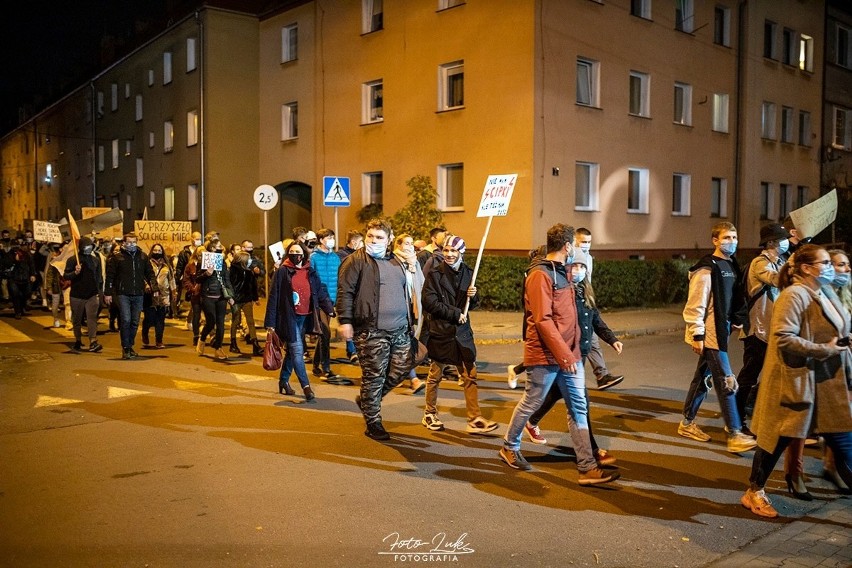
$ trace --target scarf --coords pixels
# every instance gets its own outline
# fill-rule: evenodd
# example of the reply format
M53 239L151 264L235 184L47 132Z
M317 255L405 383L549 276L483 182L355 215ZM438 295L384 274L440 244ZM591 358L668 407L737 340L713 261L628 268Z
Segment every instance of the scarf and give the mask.
M393 253L399 261L408 272L414 273L416 269L415 263L417 262L416 255L415 251L407 252L399 248L394 248Z

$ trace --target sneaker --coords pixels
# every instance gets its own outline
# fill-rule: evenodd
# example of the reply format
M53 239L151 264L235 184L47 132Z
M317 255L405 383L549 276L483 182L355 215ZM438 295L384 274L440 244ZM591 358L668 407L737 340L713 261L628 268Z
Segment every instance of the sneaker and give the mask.
M507 449L504 447L499 450L499 457L510 467L514 469L518 469L524 471L531 471L533 468L523 456L520 451Z
M418 378L414 378L411 382L412 388L412 394L417 394L422 392L426 387L426 382Z
M324 377L327 375L326 374L322 369L314 367L312 370L312 374L317 377Z
M73 344L72 349L73 351L78 352L82 351L83 347L82 348L82 343L79 341L78 341Z
M144 335L143 335L141 339L141 340L143 347L148 347L150 342L148 337Z
M128 348L124 348L126 349L123 349L122 358L123 360L127 360L132 359L131 354L130 356L130 351Z
M163 343L159 342L155 345L156 349L165 349L165 345Z
M727 451L733 453L741 453L752 449L757 445L757 441L753 438L744 434L736 429L727 437Z
M595 456L598 466L611 466L615 464L617 460L613 455L606 450L599 448L595 451Z
M525 426L525 430L532 443L543 445L547 443L546 438L542 435L539 426L530 424L529 421Z
M678 428L678 434L686 438L689 438L697 441L706 442L711 440L711 437L705 433L693 422L687 425L680 421Z
M134 358L138 357L138 354L134 351L132 347L131 347L127 349L128 355L129 353L129 358L133 359Z
M426 428L432 431L440 431L444 430L444 425L438 418L436 414L426 413L421 422Z
M205 341L199 338L196 345L196 351L199 356L203 356L205 348Z
M372 439L381 441L385 440L389 440L391 437L389 433L385 430L380 420L376 422L367 424L367 430L365 431L365 435Z
M359 359L357 353L352 353L348 358L350 363L355 365L359 364Z
M746 424L743 424L742 429L742 433L745 435L756 439L756 434L751 431Z
M227 355L221 347L215 350L214 355L214 359L222 361L229 359Z
M499 427L498 423L487 420L483 417L480 416L473 420L468 422L466 429L467 432L473 434L484 434L495 430Z
M62 327L59 319L55 319L53 325L54 328L58 328Z
M766 495L764 490L754 491L750 489L745 492L740 501L742 505L753 513L757 515L769 518L774 518L778 516L778 512L773 508L769 499Z
M511 389L516 389L518 385L517 375L514 370L515 366L510 364L507 367L508 378L507 379L508 387Z
M615 471L604 470L598 467L596 467L586 472L581 472L578 477L578 483L582 486L594 485L608 483L614 481L620 477L619 473Z
M624 380L624 375L614 375L608 374L604 376L597 379L597 386L598 390L605 390L610 388L620 383Z
M47 300L46 299L42 299L42 306L43 308L47 308L48 306Z
M95 341L90 344L88 351L90 352L97 353L103 350L103 346L96 341Z
M314 392L310 386L306 386L303 390L305 397L306 402L313 403L317 402L315 401L316 397Z

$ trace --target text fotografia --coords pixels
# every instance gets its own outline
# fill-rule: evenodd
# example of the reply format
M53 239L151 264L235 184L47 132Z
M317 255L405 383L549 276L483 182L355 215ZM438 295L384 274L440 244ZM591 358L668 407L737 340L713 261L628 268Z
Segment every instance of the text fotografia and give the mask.
M449 537L443 532L436 533L430 540L424 540L412 537L404 538L397 532L391 532L382 541L387 545L388 549L377 554L382 555L389 555L394 557L394 561L411 562L457 562L460 555L470 554L475 552L466 541L468 534L464 533L454 540Z

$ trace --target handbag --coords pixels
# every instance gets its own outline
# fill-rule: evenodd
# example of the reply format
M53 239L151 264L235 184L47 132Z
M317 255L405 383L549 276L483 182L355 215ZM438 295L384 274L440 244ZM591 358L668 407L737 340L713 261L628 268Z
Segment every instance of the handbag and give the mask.
M262 364L264 369L268 371L272 371L280 369L283 363L282 344L280 339L274 330L268 330L266 342L264 347Z

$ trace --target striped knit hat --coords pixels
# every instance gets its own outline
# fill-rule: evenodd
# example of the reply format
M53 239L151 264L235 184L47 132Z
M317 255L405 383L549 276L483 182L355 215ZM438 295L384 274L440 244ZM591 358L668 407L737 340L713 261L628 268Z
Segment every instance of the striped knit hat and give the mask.
M464 254L466 250L466 246L465 242L460 236L451 235L447 236L443 244L444 247L449 247L458 250L460 254Z

